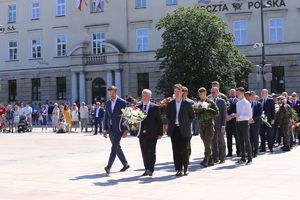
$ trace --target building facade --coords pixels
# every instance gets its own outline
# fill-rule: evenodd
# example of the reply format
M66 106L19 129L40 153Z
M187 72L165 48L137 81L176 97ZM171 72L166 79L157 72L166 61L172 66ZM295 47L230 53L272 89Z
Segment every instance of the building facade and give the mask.
M246 1L174 0L103 0L101 9L97 7L94 0L84 0L81 12L75 7L75 1L59 0L0 0L0 102L13 102L17 101L34 102L43 102L47 100L54 102L67 102L84 101L91 103L96 99L106 99L106 87L114 83L119 89L117 93L121 96L129 95L138 96L143 88L149 88L154 91L161 73L159 62L155 58L155 50L159 48L162 42L161 32L156 30L155 25L164 16L182 6L202 7L221 16L227 23L235 38L235 42L241 52L252 61L254 66L261 64L261 46L253 44L261 42L260 15L260 5L258 0ZM270 6L264 9L264 13L266 61L266 86L275 93L283 90L300 92L300 40L298 39L300 7L300 2L296 0L270 0L264 2ZM262 89L262 79L258 67L254 67L253 72L249 76L249 88L257 90Z

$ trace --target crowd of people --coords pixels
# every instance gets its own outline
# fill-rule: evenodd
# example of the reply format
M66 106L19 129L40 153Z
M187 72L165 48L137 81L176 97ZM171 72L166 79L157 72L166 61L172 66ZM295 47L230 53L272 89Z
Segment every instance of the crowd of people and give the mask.
M120 171L127 171L129 165L121 148L120 143L121 137L129 134L138 135L145 168L144 176L152 176L156 158L156 143L163 135L167 135L171 138L175 168L177 172L176 176L188 175L189 158L191 154L191 141L192 135L200 135L204 145L204 158L200 165L206 167L224 163L227 157L233 157L233 137L235 141L236 156L240 157L239 164L251 164L254 158L268 150L272 153L275 148L281 147L281 151L290 151L296 143L300 127L299 121L300 115L300 101L296 92L289 94L285 92L279 95L269 93L268 89L263 89L259 96L253 91L247 91L243 88L233 88L229 90L228 95L221 93L219 82L213 81L210 90L202 87L198 89L198 98L189 98L188 88L178 84L174 85L174 95L165 99L154 100L150 89L144 89L141 95L141 99L135 99L128 96L124 100L116 95L117 88L113 85L107 89L110 99L106 102L97 102L88 106L83 101L80 106L74 103L70 106L66 103L61 105L55 103L32 105L22 103L13 105L0 105L0 125L2 132L19 132L19 126L22 119L26 119L30 132L34 126L41 126L43 133L48 130L50 124L54 132L60 133L84 131L88 133L89 127L94 135L102 134L106 139L109 135L112 145L109 161L104 171L109 174L116 156L120 159L124 166ZM138 131L131 131L122 123L122 109L129 106L134 106L147 113L146 119L142 121ZM212 115L205 114L205 118L195 110L203 107L208 107Z

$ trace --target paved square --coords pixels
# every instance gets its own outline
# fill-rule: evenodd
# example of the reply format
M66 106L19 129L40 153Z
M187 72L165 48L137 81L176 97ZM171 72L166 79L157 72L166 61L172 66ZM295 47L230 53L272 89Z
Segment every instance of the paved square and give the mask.
M278 150L273 154L262 155L255 159L251 166L239 166L235 164L236 158L229 160L224 164L201 170L199 163L203 156L203 146L200 137L193 137L192 142L191 171L188 177L175 178L174 172L170 139L166 137L159 141L157 147L157 161L156 170L153 177L141 177L143 167L141 155L137 138L131 137L122 140L122 147L132 168L122 173L118 172L122 167L118 159L113 166L111 176L106 176L103 169L107 162L110 149L110 141L100 136L91 136L87 134L61 134L41 133L37 130L30 134L0 134L0 200L61 200L128 199L211 199L233 200L272 199L299 199L298 189L300 184L300 148L296 147L291 152L282 153Z

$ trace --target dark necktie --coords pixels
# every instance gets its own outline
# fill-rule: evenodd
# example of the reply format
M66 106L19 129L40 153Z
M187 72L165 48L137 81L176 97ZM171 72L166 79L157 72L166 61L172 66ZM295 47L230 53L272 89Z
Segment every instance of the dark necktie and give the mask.
M146 111L147 113L147 105L145 104L143 109L145 113Z

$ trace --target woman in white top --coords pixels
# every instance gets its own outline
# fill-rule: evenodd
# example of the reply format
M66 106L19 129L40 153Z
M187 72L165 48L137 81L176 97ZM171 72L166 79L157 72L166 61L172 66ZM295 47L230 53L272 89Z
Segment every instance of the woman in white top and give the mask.
M52 120L53 132L56 132L58 123L59 121L59 115L60 111L57 103L55 103L54 106L52 114Z
M76 104L75 103L72 105L71 114L71 131L72 133L72 128L75 128L75 132L77 132L77 130L79 123L78 108Z

